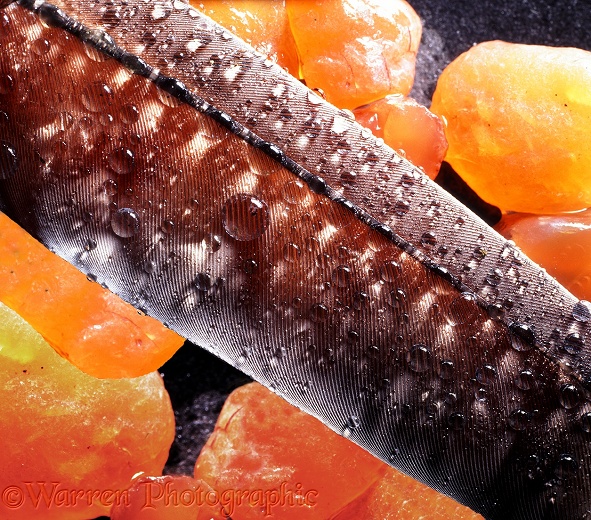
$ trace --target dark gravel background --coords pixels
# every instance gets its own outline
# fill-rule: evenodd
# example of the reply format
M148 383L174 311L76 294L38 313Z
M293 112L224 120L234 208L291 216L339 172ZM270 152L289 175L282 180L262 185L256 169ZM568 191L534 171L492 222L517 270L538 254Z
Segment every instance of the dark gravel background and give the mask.
M526 0L508 1L409 0L423 20L423 37L418 57L416 81L412 96L428 106L439 74L449 62L478 42L497 39L513 42L578 47L591 50L591 0L564 0L550 1ZM188 342L161 370L174 407L177 421L177 438L172 448L165 472L192 474L195 459L212 430L219 412L227 395L235 388L249 381L248 377ZM437 181L458 196L464 203L469 205L487 221L493 225L500 217L500 211L481 202L445 163Z

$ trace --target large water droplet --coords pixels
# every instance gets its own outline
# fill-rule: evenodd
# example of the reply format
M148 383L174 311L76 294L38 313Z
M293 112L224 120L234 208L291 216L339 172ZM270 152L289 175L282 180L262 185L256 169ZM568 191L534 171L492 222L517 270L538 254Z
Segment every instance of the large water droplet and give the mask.
M105 111L111 104L113 96L113 92L111 88L102 82L94 82L82 89L81 96L81 101L85 108L91 112L100 112Z
M411 348L407 354L407 361L411 370L415 372L420 373L427 371L431 366L431 350L426 346L422 344L414 344Z
M563 479L567 479L573 477L576 473L579 467L577 460L572 455L568 454L561 454L554 469L554 473L558 478Z
M526 411L522 409L516 409L509 414L508 423L511 428L516 431L520 431L524 430L527 426L530 420L530 414Z
M295 262L299 259L301 255L301 251L299 247L295 244L291 243L287 243L284 247L283 252L283 256L285 261L290 262Z
M582 391L580 389L577 385L570 383L569 384L565 384L560 388L559 399L561 405L566 409L571 409L576 408L580 404L583 397Z
M140 219L137 213L133 209L127 208L122 208L115 212L111 218L111 225L112 229L116 235L122 238L128 238L132 237L138 233L140 228Z
M329 311L325 304L320 303L312 305L310 312L310 319L316 323L320 323L326 321L328 317Z
M571 333L566 336L562 345L563 349L570 354L575 355L579 354L582 349L584 345L584 338L580 334L575 332L576 333Z
M451 429L458 431L464 428L465 422L465 417L462 413L454 412L449 415L448 419L448 423Z
M171 15L172 11L172 6L171 2L153 2L153 8L151 12L151 16L152 20L157 21L162 21L166 19Z
M108 165L114 172L120 175L125 175L130 173L133 171L135 164L135 156L134 152L126 148L119 148L108 155Z
M480 384L484 385L488 385L492 384L495 380L497 375L497 370L493 366L489 364L485 364L484 366L476 370L476 379Z
M333 271L332 276L332 280L333 284L340 288L344 288L348 286L350 281L351 274L351 270L348 266L344 265L338 265Z
M509 325L509 329L514 339L512 345L516 350L521 351L528 351L534 346L536 338L533 329L529 325L521 323L513 323Z
M591 303L585 300L581 300L575 304L573 308L572 315L574 319L580 322L588 322L591 318Z
M536 382L535 381L535 376L533 372L528 369L524 369L518 374L515 380L515 383L518 388L524 391L527 391L535 387Z
M211 276L207 273L198 273L195 278L194 284L198 291L203 292L207 292L212 288L212 283Z
M0 141L0 180L5 180L10 178L16 173L18 166L18 159L16 151L10 144L4 141Z
M245 194L239 194L231 197L226 201L222 210L222 221L225 231L233 238L239 241L246 241L253 240L261 236L265 232L269 225L269 211L266 203L251 195Z
M50 42L44 38L40 38L36 40L31 44L31 49L36 55L41 56L46 55L49 51L51 47Z
M472 293L464 292L450 303L449 312L449 320L452 325L460 325L474 322L479 314L479 309L476 303L476 297Z
M135 105L131 104L127 104L122 106L120 110L120 116L121 120L124 124L129 125L136 123L139 119L139 110Z

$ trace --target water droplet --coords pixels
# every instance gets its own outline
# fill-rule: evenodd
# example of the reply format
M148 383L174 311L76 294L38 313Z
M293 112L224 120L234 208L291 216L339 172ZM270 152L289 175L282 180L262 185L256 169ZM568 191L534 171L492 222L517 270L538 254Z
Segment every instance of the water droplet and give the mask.
M211 276L207 273L198 273L194 280L194 284L199 292L207 292L211 289L212 285L212 281Z
M286 243L283 249L283 256L285 261L290 262L295 262L299 259L301 255L301 251L299 247L295 244L291 243Z
M422 344L414 344L411 348L407 354L407 361L411 370L418 373L422 373L428 370L431 366L431 353L430 349L426 346Z
M6 74L2 74L4 75L0 75L0 94L7 95L11 93L14 89L14 80L11 75Z
M453 378L455 369L453 361L449 360L442 360L440 364L440 369L439 374L440 378L445 380L449 380Z
M566 336L562 345L563 349L570 354L575 355L579 354L582 349L584 345L584 339L580 334L575 332L576 333L571 333Z
M322 131L323 125L322 121L318 118L312 117L305 121L303 125L304 129L304 133L310 138L317 138Z
M433 232L425 232L421 237L421 244L424 246L432 246L436 245L436 238Z
M346 170L348 171L342 171L340 175L340 178L343 186L350 186L354 184L357 178L357 176L356 172L350 171Z
M340 288L344 288L348 286L350 281L351 274L351 270L348 266L344 265L338 265L333 271L332 276L332 280L333 284Z
M460 325L468 323L473 323L479 315L479 309L476 303L476 298L474 294L468 292L464 292L450 303L449 312L449 320L452 325Z
M329 311L325 304L320 303L312 305L310 312L310 319L315 323L320 323L326 321L328 317Z
M588 322L591 318L591 303L585 300L581 300L575 304L573 308L572 315L575 320L581 322Z
M518 388L524 391L530 390L530 389L534 388L535 384L535 377L533 372L528 369L524 369L518 374L515 380L515 383Z
M448 423L451 429L458 431L464 428L465 422L465 418L463 414L458 412L452 412L448 418Z
M88 238L84 245L84 249L87 251L91 251L97 248L97 243L94 239L90 238Z
M492 304L487 306L487 312L489 316L492 320L499 321L500 321L504 318L505 312L505 311L504 307L500 304Z
M166 220L162 222L161 227L161 231L165 234L169 234L173 232L175 226L173 221L169 220Z
M299 180L288 182L283 188L282 191L282 195L285 202L292 205L297 204L302 200L305 195L304 188L304 184Z
M157 2L153 4L153 8L151 14L152 20L157 21L162 21L166 19L171 15L172 11L172 6L170 2Z
M591 433L591 412L585 412L581 417L581 426L584 432L589 433Z
M557 477L561 479L565 479L572 478L576 473L579 467L579 464L573 456L569 454L561 454L554 469L554 473Z
M397 262L393 261L388 261L383 264L380 270L380 275L382 280L386 282L394 282L399 278L401 274L401 270L400 266Z
M102 82L94 82L82 89L81 96L81 101L85 108L91 112L105 112L107 107L111 105L113 96L113 92L111 88Z
M484 366L476 370L476 380L481 384L485 385L489 385L493 383L496 378L497 374L497 370L493 366L489 364L485 364Z
M119 148L108 155L108 165L113 171L119 175L127 175L133 171L135 164L135 156L134 152L126 148Z
M493 269L487 274L485 279L488 284L495 287L499 285L500 285L501 282L503 278L503 274L501 270L497 268L496 268L494 269Z
M395 204L394 209L395 213L399 216L403 216L409 212L410 208L410 203L406 201L402 200L398 200Z
M152 261L150 260L146 260L143 265L143 269L146 274L153 274L156 268L156 264Z
M51 47L50 42L44 38L40 38L36 40L31 44L31 49L36 55L41 56L46 55L49 51Z
M0 141L0 180L5 180L10 178L16 173L18 166L18 159L16 151L10 144L4 141Z
M562 385L560 389L559 400L561 405L566 409L571 409L576 408L580 404L583 397L582 392L578 386L574 384L571 383Z
M131 125L135 123L139 120L139 110L135 105L131 104L126 104L121 107L120 112L120 118L123 123L127 125Z
M347 139L341 139L341 140L337 142L336 149L339 154L344 155L350 153L351 149L351 144L349 140Z
M221 237L217 235L213 234L209 234L204 238L203 242L206 248L210 253L214 253L220 250L222 243Z
M354 294L353 299L353 308L356 310L360 310L366 306L369 301L369 296L367 293L363 292L358 292Z
M348 416L346 423L347 427L351 429L352 430L359 428L361 426L361 422L359 418L356 416L350 416L349 418Z
M222 210L222 220L223 226L228 235L239 241L246 241L253 240L261 236L265 232L269 225L269 211L266 203L251 195L245 194L239 194L231 197L226 201Z
M128 238L132 237L138 233L140 228L140 219L137 213L133 209L127 208L121 208L112 215L111 220L111 227L116 235L122 238Z
M516 409L509 414L508 423L511 428L516 431L523 431L527 426L531 418L529 413L522 409Z
M529 351L535 344L536 338L533 329L529 325L521 323L513 323L509 325L509 329L512 335L514 340L512 343L513 348L518 351Z

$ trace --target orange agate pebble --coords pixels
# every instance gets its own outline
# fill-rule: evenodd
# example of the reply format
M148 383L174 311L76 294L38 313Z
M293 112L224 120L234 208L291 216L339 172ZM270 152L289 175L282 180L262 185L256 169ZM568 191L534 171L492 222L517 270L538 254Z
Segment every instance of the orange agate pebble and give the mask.
M588 143L591 132L591 52L572 48L557 48L492 41L475 46L452 62L440 76L433 98L431 110L447 121L446 134L449 146L446 159L466 182L485 200L503 210L536 213L551 213L580 210L591 206L591 148Z
M578 213L558 215L539 215L517 214L505 215L496 227L499 232L508 239L513 240L525 254L544 268L572 293L580 299L591 300L591 210Z
M165 464L175 433L174 415L169 398L159 374L153 373L134 379L104 380L86 374L58 355L44 339L16 312L0 303L0 436L2 443L0 454L0 518L19 520L84 520L106 514L128 486L136 472L159 474Z
M236 498L242 492L242 503L233 503L233 509L225 511L235 520L274 518L284 520L379 520L394 519L407 520L425 518L440 520L455 518L459 520L476 520L482 518L453 500L398 472L372 456L361 448L335 433L312 417L300 411L256 382L235 390L228 398L211 437L198 458L194 476L203 480L219 493L230 490Z
M377 482L361 497L332 518L331 520L433 520L484 520L481 516L450 498L405 475L392 468L388 468L387 472L381 480Z
M309 87L322 89L328 101L341 108L354 108L394 93L409 94L414 80L415 63L422 32L420 19L410 5L403 0L361 0L354 2L343 0L286 0L289 20L300 58L302 75Z
M219 493L227 493L243 499L229 503L227 512L233 520L275 518L283 520L326 519L364 492L385 473L386 465L349 441L335 434L317 420L292 406L256 382L235 390L225 403L213 433L200 454L195 469L195 478L203 480Z
M143 375L158 369L182 346L184 340L155 319L139 314L137 310L97 284L89 282L81 272L49 251L5 215L0 213L0 301L16 311L36 329L58 352L82 370L97 377L113 378Z
M359 108L354 111L356 120L362 125L372 130L375 136L383 138L387 145L403 154L417 166L421 167L428 176L433 179L437 176L448 146L444 131L444 126L442 120L422 105L411 98L400 95L390 95L382 99Z
M215 21L231 31L251 45L259 52L275 61L293 75L297 77L299 73L299 62L294 40L290 29L284 0L242 0L238 2L234 0L190 0L193 5Z
M133 484L126 492L126 500L121 500L113 504L110 515L110 520L227 520L222 514L222 499L206 484L191 477L182 475L168 476L142 476L135 480Z

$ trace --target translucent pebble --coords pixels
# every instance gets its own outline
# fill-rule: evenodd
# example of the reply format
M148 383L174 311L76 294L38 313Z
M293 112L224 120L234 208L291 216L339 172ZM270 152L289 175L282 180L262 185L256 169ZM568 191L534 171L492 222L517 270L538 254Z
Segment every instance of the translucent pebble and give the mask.
M416 55L421 37L421 22L417 14L406 2L399 0L390 0L386 2L336 2L288 1L286 5L290 24L301 61L301 70L308 86L319 88L325 92L327 100L339 107L352 109L392 93L408 93L412 87Z
M249 241L261 237L268 227L270 222L269 211L266 203L252 195L246 194L239 194L231 197L226 201L222 210L222 222L225 230L229 236L239 241Z
M127 208L121 208L112 215L111 220L111 228L116 235L122 238L131 238L139 232L140 226L140 219L137 213L133 209Z
M446 159L466 182L485 200L504 210L532 213L554 213L580 210L591 207L591 149L588 142L591 129L591 104L589 100L589 85L591 81L591 52L579 49L517 44L494 41L473 46L449 65L439 78L430 109L447 120L446 135L449 145Z
M0 473L0 489L5 490L20 486L27 492L26 482L32 483L33 496L44 491L72 498L74 490L115 490L127 488L134 474L143 471L158 475L162 470L175 434L174 416L170 401L159 374L155 372L137 378L101 379L85 374L57 353L35 330L14 311L0 303L0 436L7 449L3 450L3 469ZM41 519L45 520L86 519L109 514L110 503L97 498L93 500L80 499L65 506L63 502L26 499L16 508L8 509L6 500L1 504L2 517L17 520Z

